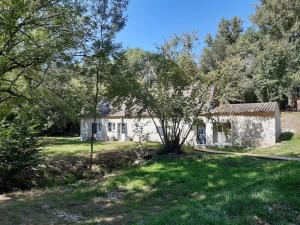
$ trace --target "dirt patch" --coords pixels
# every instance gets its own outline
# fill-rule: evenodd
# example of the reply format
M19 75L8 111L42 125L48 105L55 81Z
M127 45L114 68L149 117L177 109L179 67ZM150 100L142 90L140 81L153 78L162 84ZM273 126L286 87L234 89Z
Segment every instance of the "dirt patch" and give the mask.
M72 213L67 212L64 210L52 208L48 205L44 205L43 204L42 209L46 210L47 213L53 216L63 220L67 222L70 222L75 223L73 222L78 222L84 218L80 215Z
M106 172L110 172L117 169L138 165L139 165L150 159L157 153L157 149L130 149L132 150L120 151L113 151L96 154L98 155L96 157L93 163L101 167Z
M270 224L261 218L257 216L254 216L253 218L255 225L270 225Z
M0 204L6 203L7 202L13 199L11 198L13 197L11 197L7 195L0 195Z

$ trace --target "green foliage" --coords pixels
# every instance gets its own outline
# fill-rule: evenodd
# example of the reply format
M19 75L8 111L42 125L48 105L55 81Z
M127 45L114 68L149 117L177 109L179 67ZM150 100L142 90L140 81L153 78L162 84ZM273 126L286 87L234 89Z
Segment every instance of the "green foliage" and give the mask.
M127 8L128 0L115 0L95 1L93 0L88 2L88 9L86 12L88 19L89 34L88 41L91 41L88 45L87 55L84 59L84 63L82 75L83 81L87 88L86 99L84 106L84 114L90 114L93 118L93 123L97 122L95 117L99 116L99 101L107 101L103 98L105 91L106 83L114 73L118 73L115 68L115 61L119 59L122 55L121 45L115 41L117 33L121 31L125 25L127 17L123 14ZM89 170L92 170L93 147L94 139L93 134L91 137L91 146Z
M242 33L243 30L242 25L242 20L238 17L233 17L230 21L222 18L219 24L218 30L215 39L210 34L206 37L206 41L207 47L203 51L200 62L201 66L201 70L206 74L209 72L218 68L218 64L222 62L229 54L227 49L236 42Z
M239 48L240 40L243 36L242 20L238 17L233 17L231 20L221 19L215 39L209 34L206 39L207 46L204 50L200 60L201 70L205 76L209 77L217 86L221 103L236 102L245 101L245 96L249 93L252 86L252 83L248 76L247 63L248 55L243 54Z
M176 36L159 48L157 53L142 52L138 50L127 52L128 60L123 60L123 72L110 83L109 92L115 95L119 102L125 103L127 110L140 116L144 113L150 115L157 129L161 127L163 132L159 134L165 147L166 152L172 152L176 153L181 152L181 148L190 132L198 124L202 122L198 117L203 113L209 110L207 104L209 100L209 89L210 83L199 74L199 66L195 59L193 52L197 38L194 34L185 34L181 36Z
M230 20L221 19L218 31L214 39L210 34L206 40L207 46L204 50L201 59L201 69L205 75L209 76L218 77L215 81L222 93L220 93L223 101L236 102L244 101L249 102L259 101L264 102L273 101L282 102L288 97L292 95L293 87L300 84L299 76L300 58L300 15L299 17L300 3L296 0L261 0L257 6L255 14L251 18L257 27L249 29L243 33L241 20L236 17Z
M284 99L285 96L288 96L291 91L293 81L291 67L292 69L291 60L290 48L288 44L281 41L272 41L264 44L263 50L257 52L253 70L253 79L254 83L257 88L255 92L260 102L275 101L279 102Z
M233 102L243 101L244 97L249 89L251 88L251 81L245 74L245 60L238 56L231 56L233 57L228 57L223 61L219 63L217 68L209 73L208 74L214 81L218 88L217 90L219 97L220 103L224 103Z
M256 53L256 62L254 65L254 73L253 75L255 83L258 87L256 93L260 101L279 101L291 95L291 92L294 85L299 85L300 51L300 43L299 39L300 35L300 14L299 16L300 4L298 0L282 0L278 1L272 0L265 0L260 3L255 14L252 18L254 22L259 28L258 32L260 36L259 40L254 44L258 46Z
M9 190L13 188L24 188L30 185L30 180L34 174L34 168L38 165L39 161L39 153L41 145L40 140L37 136L35 129L35 124L29 121L23 120L18 116L12 116L1 120L0 123L0 191L5 191Z
M87 51L88 53L84 59L84 64L82 68L82 81L86 88L84 95L86 95L83 114L89 114L95 117L98 115L98 104L105 94L105 84L109 81L112 74L117 73L115 65L116 61L122 56L123 52L120 44L116 42L116 34L121 31L125 25L127 18L124 13L128 4L128 0L110 0L108 1L88 1L88 5L91 10L86 12L88 17L88 24L91 24L88 27L90 35L87 39L91 42Z
M81 47L81 42L84 32L82 25L82 20L80 17L82 10L82 6L71 0L60 0L56 1L50 0L41 1L35 0L3 0L0 4L0 80L0 94L1 92L0 104L12 102L18 104L25 100L32 100L35 96L32 91L41 85L44 79L48 79L47 74L50 62L54 62L58 64L63 64L72 58L74 53L74 49Z

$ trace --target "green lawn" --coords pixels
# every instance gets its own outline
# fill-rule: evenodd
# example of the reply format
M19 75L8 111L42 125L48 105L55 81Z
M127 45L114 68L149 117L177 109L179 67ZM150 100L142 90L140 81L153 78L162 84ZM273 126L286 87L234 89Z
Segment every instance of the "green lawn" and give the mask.
M108 176L104 181L94 180L83 180L63 186L14 194L11 201L0 204L0 224L88 224L175 224L181 225L188 224L234 225L261 224L283 225L300 223L300 163L282 162L248 158L217 156L204 156L200 154L192 154L183 156L162 156L154 159L143 166L123 170L113 175Z
M108 224L163 225L167 224L182 225L206 224L215 225L283 225L300 224L300 162L285 162L243 157L212 155L204 155L190 150L188 154L177 156L156 156L144 165L115 171L104 178L97 178L90 180L84 179L56 185L51 187L22 192L16 192L0 196L0 225L27 224L33 225L46 224L80 224L84 225L101 224ZM78 138L48 138L46 148L43 153L49 160L56 161L57 157L51 156L65 156L66 160L72 156L87 156L89 149L89 143L81 143ZM103 152L127 150L137 146L132 142L111 142L107 143L96 143L95 148L97 153ZM283 143L287 145L283 149L289 149L288 145L297 146L295 141ZM158 144L145 144L154 147Z
M88 156L90 151L90 141L81 142L79 137L47 137L45 140L46 145L44 151L42 151L43 155L48 157L65 156ZM137 143L130 141L125 142L113 141L108 142L94 142L94 152L96 153L115 150L126 150L131 149L137 147ZM146 143L141 147L156 147L159 145L156 143Z

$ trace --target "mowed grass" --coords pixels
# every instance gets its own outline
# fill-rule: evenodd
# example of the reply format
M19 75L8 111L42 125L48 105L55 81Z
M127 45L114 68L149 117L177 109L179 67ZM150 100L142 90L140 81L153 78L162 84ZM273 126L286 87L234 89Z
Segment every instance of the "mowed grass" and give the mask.
M109 224L164 225L168 224L181 225L207 224L214 225L227 225L268 224L277 225L300 224L300 163L294 162L282 162L250 158L231 157L194 154L180 156L160 156L150 161L145 165L123 170L102 180L83 180L60 187L17 193L11 196L12 200L0 204L0 225L13 224Z
M48 157L67 156L88 156L90 152L90 141L86 141L82 142L79 137L47 137L45 140L45 148L42 152L43 155ZM95 141L94 144L94 151L96 154L100 152L119 150L122 151L127 150L138 147L157 147L160 146L156 143L146 143L141 146L137 146L137 143L130 141L122 142L118 141L100 142Z

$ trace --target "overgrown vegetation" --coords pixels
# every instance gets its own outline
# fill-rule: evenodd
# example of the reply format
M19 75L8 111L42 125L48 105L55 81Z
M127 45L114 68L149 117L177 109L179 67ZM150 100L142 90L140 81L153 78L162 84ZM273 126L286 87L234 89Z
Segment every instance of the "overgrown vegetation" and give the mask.
M90 148L90 142L81 142L79 137L46 137L44 143L45 143L45 147L41 153L39 164L33 172L29 171L28 175L22 182L26 179L33 182L26 187L19 187L24 189L36 187L44 187L42 188L57 186L75 182L74 181L91 178L100 180L106 175L114 171L133 166L143 164L154 156L160 147L159 143L145 143L141 145L138 145L134 142L120 142L116 141L112 142L95 142L94 151L92 173L88 172Z
M35 128L35 124L29 121L22 120L19 116L15 115L11 115L11 116L1 120L0 123L0 192L12 190L14 188L26 188L31 186L32 179L34 176L36 168L40 162L39 157L39 151L41 150L41 146L40 139L37 135Z

